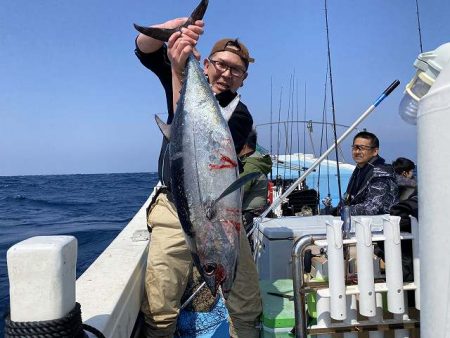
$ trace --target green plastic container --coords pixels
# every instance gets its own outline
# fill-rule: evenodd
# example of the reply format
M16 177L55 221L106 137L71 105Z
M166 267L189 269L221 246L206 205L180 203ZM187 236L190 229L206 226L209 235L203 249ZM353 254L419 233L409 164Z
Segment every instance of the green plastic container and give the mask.
M274 337L281 338L294 337L290 332L295 325L295 320L294 301L287 298L268 294L268 292L293 296L293 288L292 279L279 279L281 280L271 281L264 280L260 281L260 286L263 305L262 326L262 337Z
M270 292L293 297L293 283L292 279L280 279L275 281L261 280L260 285L263 307L261 338L262 337L267 338L291 338L295 336L291 332L295 325L295 318L294 301L285 297L268 294ZM309 315L314 318L316 317L316 297L315 292L307 295L307 306Z

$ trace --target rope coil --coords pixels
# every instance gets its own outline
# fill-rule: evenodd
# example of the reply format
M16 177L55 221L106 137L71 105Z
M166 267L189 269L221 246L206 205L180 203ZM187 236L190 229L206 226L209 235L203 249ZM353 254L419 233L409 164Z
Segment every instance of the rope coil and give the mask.
M64 317L59 319L44 321L22 322L16 322L11 320L9 314L5 319L5 338L13 338L17 337L26 338L48 338L52 337L67 338L83 338L87 337L84 330L94 333L99 338L105 338L105 336L98 330L88 325L82 324L81 313L81 307L79 303L76 303L74 308Z

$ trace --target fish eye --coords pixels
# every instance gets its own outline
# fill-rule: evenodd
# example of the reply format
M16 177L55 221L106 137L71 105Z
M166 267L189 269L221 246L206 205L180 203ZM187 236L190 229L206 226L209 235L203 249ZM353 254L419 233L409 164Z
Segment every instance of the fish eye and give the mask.
M204 270L207 275L213 275L217 267L217 265L212 263L213 264L205 264L203 267Z

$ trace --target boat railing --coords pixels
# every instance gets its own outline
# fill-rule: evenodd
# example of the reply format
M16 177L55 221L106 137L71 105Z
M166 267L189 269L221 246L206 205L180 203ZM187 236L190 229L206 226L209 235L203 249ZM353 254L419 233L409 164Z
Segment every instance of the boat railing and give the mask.
M369 337L383 337L383 331L396 330L396 336L409 337L409 330L419 327L419 319L410 317L406 292L414 292L415 308L420 311L420 293L419 231L417 219L411 217L411 233L400 233L400 217L385 215L383 219L383 232L373 232L371 226L372 218L361 216L352 218L354 232L345 240L342 235L342 221L334 219L325 220L326 234L304 235L295 242L292 251L293 264L292 268L295 312L295 336L301 338L305 338L310 335L321 337L331 337L332 334L345 333L345 337L357 336L357 332L370 331ZM327 283L306 279L304 262L306 248L315 246L327 252ZM412 240L413 275L415 279L411 282L403 282L401 240ZM385 278L376 278L374 259L374 242L384 242L385 254ZM348 249L351 245L356 248L356 279L350 284L345 272L348 271ZM307 323L307 294L313 294L315 298L317 323L313 325ZM383 305L387 299L387 306Z

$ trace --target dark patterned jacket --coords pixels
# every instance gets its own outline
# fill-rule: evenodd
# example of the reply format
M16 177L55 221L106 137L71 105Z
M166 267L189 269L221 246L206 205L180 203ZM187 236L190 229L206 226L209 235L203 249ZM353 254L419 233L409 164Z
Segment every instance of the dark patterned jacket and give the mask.
M356 167L352 174L348 185L345 199L350 206L351 215L370 215L389 214L392 206L398 203L398 187L396 181L395 174L392 166L385 164L385 160L377 155L362 168Z
M408 178L402 175L396 174L396 179L399 190L399 200L402 201L406 200L411 196L413 196L417 186L416 180L412 178Z

